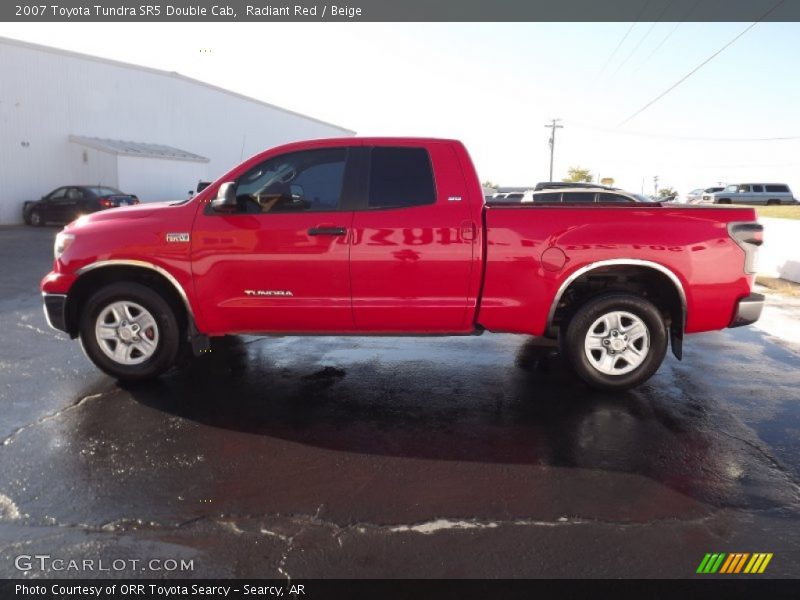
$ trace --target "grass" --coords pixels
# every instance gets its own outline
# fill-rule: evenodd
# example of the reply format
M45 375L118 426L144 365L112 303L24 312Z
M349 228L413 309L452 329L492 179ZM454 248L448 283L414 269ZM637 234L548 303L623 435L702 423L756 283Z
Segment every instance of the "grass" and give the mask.
M755 208L759 217L766 217L791 219L800 220L800 205L776 205L772 206L760 206Z
M760 275L755 278L757 283L764 286L773 292L795 297L800 297L800 284L794 283L783 279L763 276Z

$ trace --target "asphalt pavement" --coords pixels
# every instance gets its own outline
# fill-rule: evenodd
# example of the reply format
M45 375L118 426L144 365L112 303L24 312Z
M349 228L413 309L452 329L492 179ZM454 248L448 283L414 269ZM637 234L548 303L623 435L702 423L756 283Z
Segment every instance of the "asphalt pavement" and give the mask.
M612 395L589 390L566 369L550 344L520 336L493 334L460 338L274 338L232 337L215 340L212 352L150 384L121 385L94 368L75 342L45 325L37 283L50 268L54 228L4 227L0 229L0 331L0 577L109 577L98 564L124 566L110 574L129 577L424 578L503 577L693 577L706 552L766 552L774 555L764 575L737 577L800 577L800 345L752 327L688 336L681 363L670 355L654 378L634 391ZM63 563L27 565L17 557L38 555L93 562L89 570L57 570ZM772 296L765 317L785 309L780 297Z

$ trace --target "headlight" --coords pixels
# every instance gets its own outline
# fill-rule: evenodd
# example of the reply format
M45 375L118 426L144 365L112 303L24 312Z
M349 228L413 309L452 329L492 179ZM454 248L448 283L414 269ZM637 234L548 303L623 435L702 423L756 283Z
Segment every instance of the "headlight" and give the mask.
M75 239L75 235L67 233L61 232L56 235L54 246L54 256L56 260L58 260Z

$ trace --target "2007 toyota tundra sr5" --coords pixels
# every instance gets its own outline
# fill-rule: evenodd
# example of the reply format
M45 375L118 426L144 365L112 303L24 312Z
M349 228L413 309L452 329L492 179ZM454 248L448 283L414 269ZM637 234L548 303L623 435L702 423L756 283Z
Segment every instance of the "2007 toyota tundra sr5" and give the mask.
M206 350L210 337L237 333L308 335L468 335L488 331L558 337L563 355L587 384L602 389L628 389L646 380L659 368L669 343L679 359L684 334L749 324L759 317L764 297L752 293L755 253L763 238L752 208L679 207L642 204L536 205L485 206L481 186L467 151L459 141L429 139L349 138L302 142L271 149L242 163L189 201L139 205L84 216L56 236L54 269L42 281L45 310L50 325L80 339L85 352L102 371L124 380L151 378L170 368L182 352Z

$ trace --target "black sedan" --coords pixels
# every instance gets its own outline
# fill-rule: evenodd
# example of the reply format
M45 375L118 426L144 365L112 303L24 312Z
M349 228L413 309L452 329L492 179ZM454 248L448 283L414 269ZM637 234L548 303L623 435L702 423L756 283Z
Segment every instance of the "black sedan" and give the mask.
M106 186L64 186L56 189L39 200L25 202L23 209L23 218L26 224L36 226L42 226L49 222L58 222L63 223L70 222L82 215L120 206L138 204L140 200L134 195L126 194L117 189Z

